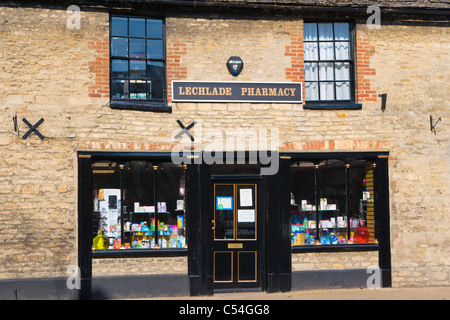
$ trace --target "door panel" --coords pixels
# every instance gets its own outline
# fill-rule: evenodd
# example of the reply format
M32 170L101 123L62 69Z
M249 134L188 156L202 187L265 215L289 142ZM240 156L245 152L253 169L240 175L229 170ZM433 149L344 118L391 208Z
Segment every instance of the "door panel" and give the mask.
M217 251L219 252L214 252L214 282L227 282L229 283L233 281L233 252L230 251L226 252Z
M258 210L258 183L214 183L214 213L212 222L213 234L214 288L219 289L250 288L261 287L260 277L261 241L258 235L258 222L260 214Z
M257 251L239 251L238 254L238 282L258 282L257 271L258 267L257 258Z

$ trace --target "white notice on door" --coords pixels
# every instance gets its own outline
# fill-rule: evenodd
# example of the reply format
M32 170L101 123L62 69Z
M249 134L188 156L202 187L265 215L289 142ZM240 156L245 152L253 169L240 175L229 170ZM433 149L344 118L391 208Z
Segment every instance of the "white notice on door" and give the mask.
M255 222L255 211L256 210L252 209L244 210L238 210L238 223L243 223L248 222L252 223Z
M243 207L252 207L253 205L253 200L252 202L253 197L252 193L252 189L240 189L240 206Z

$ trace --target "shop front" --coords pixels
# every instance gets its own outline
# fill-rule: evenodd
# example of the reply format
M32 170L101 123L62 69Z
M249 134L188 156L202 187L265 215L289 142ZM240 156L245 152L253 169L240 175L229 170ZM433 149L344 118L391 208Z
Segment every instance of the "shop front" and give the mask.
M80 298L99 298L166 295L203 295L240 290L257 290L275 292L329 286L354 287L365 286L369 275L366 269L344 265L340 268L318 268L302 269L297 266L303 257L338 254L347 258L356 253L374 255L381 277L381 286L391 286L387 162L388 152L346 152L284 153L272 152L279 162L278 170L273 174L262 174L267 165L253 159L250 152L235 152L221 163L210 164L200 161L202 153L184 158L182 164L174 160L172 153L90 152L79 152L79 244L79 264L81 271L81 283Z

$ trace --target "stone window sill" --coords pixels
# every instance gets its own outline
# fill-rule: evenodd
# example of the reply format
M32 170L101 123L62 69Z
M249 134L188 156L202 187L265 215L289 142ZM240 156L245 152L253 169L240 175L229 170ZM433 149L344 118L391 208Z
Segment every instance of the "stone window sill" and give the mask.
M172 107L163 102L159 103L158 102L140 101L122 100L118 101L110 101L110 107L113 109L124 109L131 110L144 111L159 112L172 113Z
M304 109L319 110L361 110L362 108L362 104L356 103L308 103L304 104Z

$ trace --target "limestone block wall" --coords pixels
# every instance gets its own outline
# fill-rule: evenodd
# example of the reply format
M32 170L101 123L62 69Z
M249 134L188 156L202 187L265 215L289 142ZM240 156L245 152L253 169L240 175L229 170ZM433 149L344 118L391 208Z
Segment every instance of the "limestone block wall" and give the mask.
M101 11L81 11L81 29L68 29L66 25L68 15L65 9L0 6L0 222L0 279L66 276L67 266L77 264L77 165L76 152L80 150L167 151L175 147L174 133L179 131L178 118L184 123L201 122L203 130L219 128L223 130L273 128L279 129L279 150L300 152L315 151L390 150L390 189L393 286L450 285L449 222L450 175L449 90L449 24L415 22L401 23L385 21L381 29L369 30L363 22L356 25L357 102L362 103L362 110L305 110L302 104L198 103L171 103L170 80L251 81L303 81L303 17L262 19L248 16L232 19L211 15L185 16L169 15L166 20L168 103L173 109L172 114L110 109L109 104L109 14ZM242 73L236 80L228 72L225 65L231 55L239 55L246 63ZM123 262L108 260L94 262L94 274L117 273ZM34 124L41 118L46 119L38 129L47 138L42 141L33 133L26 141L20 138L29 129L22 121L23 116ZM187 273L186 258L168 259L175 266L160 272L171 273ZM430 130L429 115L442 118L434 135ZM293 265L303 270L301 263L312 257L294 254ZM346 258L335 262L344 267L365 265ZM140 259L127 261L131 270L140 271ZM387 93L387 110L382 112L379 94ZM17 114L19 133L15 132L12 119ZM149 266L159 265L159 259L147 261ZM320 268L329 267L331 263L325 262ZM112 268L104 271L105 262Z
M292 256L292 271L324 270L360 269L366 269L370 267L378 267L378 252L374 251L368 252L354 252L324 253L294 253Z

